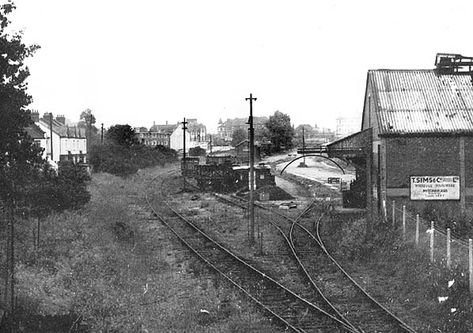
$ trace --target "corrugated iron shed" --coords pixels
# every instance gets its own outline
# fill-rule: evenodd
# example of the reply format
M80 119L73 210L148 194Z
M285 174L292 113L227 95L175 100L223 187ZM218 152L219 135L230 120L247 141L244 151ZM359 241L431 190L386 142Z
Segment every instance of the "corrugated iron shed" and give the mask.
M473 90L472 77L468 75L439 75L433 70L370 70L368 80L372 87L373 97L377 103L376 114L379 126L379 134L384 135L444 133L455 134L473 134Z

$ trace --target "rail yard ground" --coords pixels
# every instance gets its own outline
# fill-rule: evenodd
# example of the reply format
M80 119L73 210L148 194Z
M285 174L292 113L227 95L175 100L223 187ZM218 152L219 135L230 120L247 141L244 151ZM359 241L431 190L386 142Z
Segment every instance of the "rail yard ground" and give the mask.
M70 212L52 217L43 222L40 252L35 253L28 239L22 240L17 269L19 304L23 314L21 325L24 332L67 332L71 327L77 331L154 332L276 332L285 330L274 324L251 303L191 255L147 209L144 200L149 183L155 176L168 178L167 187L152 190L174 193L173 200L179 210L236 252L292 289L304 292L305 283L284 257L287 248L275 230L265 222L265 215L258 209L256 213L257 229L263 236L263 254L256 245L251 247L248 242L248 228L244 210L221 203L209 194L194 192L178 193L180 180L169 173L179 167L174 165L148 169L126 179L104 174L95 174L89 188L92 195L91 203L80 212ZM381 228L375 230L384 236L375 237L370 243L364 242L363 219L326 215L322 234L328 247L362 285L377 298L419 332L467 332L473 329L471 303L461 277L438 266L430 265L423 254L398 242L395 232ZM294 201L301 206L315 196L336 198L337 193L315 181L290 175L277 179L277 184L295 197ZM295 216L300 209L282 210ZM281 202L268 202L269 207L277 208ZM446 301L439 303L438 297L449 296ZM31 228L26 221L18 227ZM448 289L448 282L453 280L454 284Z

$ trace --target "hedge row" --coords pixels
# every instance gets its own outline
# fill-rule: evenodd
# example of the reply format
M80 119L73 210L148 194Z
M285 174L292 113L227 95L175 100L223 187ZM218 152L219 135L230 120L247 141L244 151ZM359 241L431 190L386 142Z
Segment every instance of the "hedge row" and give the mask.
M119 176L126 176L136 173L139 169L159 165L163 166L167 163L171 163L177 161L177 152L163 146L150 147L143 145L134 145L130 147L121 146L121 145L108 144L106 145L97 145L91 147L90 162L93 172L105 172Z

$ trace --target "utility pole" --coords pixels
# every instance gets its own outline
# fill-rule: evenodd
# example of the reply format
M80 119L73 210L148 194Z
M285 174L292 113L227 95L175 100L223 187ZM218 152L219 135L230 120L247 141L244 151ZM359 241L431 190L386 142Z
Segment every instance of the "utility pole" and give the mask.
M302 133L303 135L302 140L304 155L302 156L304 156L303 160L304 166L305 164L305 128L306 127L302 126Z
M209 141L210 155L212 154L212 135L209 135Z
M303 157L304 155L302 165L303 167L307 167L306 163L305 154L305 127L303 124L302 129L302 137L303 153Z
M51 113L49 113L49 117L50 135L50 142L51 158L52 163L53 161L53 114Z
M15 265L14 240L15 233L14 232L14 200L12 197L10 208L10 245L10 253L11 257L10 264L10 298L11 314L12 318L14 317L15 305L15 271L14 273Z
M183 191L187 190L186 189L186 182L185 178L186 168L186 134L187 126L186 126L188 122L186 120L184 116L184 119L182 123L183 127L183 159L182 163L183 167L182 166L183 184Z
M101 123L101 143L103 146L104 132L104 125L105 124Z
M90 151L91 143L91 129L92 115L91 115L87 117L86 122L86 151L87 149L86 158L86 162L89 163L90 159L90 155L91 155Z
M253 118L253 114L252 103L258 99L253 97L250 92L250 97L244 99L250 102L250 114L248 122L249 126L249 155L250 153L249 160L249 195L249 211L250 229L250 233L249 238L250 244L254 244L255 221L254 208L254 147L254 135Z

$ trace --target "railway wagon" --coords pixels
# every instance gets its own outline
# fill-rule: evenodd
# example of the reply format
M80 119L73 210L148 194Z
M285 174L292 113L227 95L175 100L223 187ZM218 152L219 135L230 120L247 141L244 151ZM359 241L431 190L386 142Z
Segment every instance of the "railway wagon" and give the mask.
M184 177L194 179L200 189L204 191L210 190L220 192L243 191L249 190L249 166L239 166L233 165L231 160L227 159L223 159L221 164L216 164L214 159L212 164L200 164L199 158L188 157L185 161L181 161L181 170ZM255 188L258 188L269 185L275 185L275 177L271 174L270 167L263 164L254 167L255 175Z
M220 192L229 192L235 190L235 184L236 176L234 172L230 163L226 163L221 165L209 164L199 165L195 166L194 171L194 177L196 181L198 186L203 190L210 190Z

